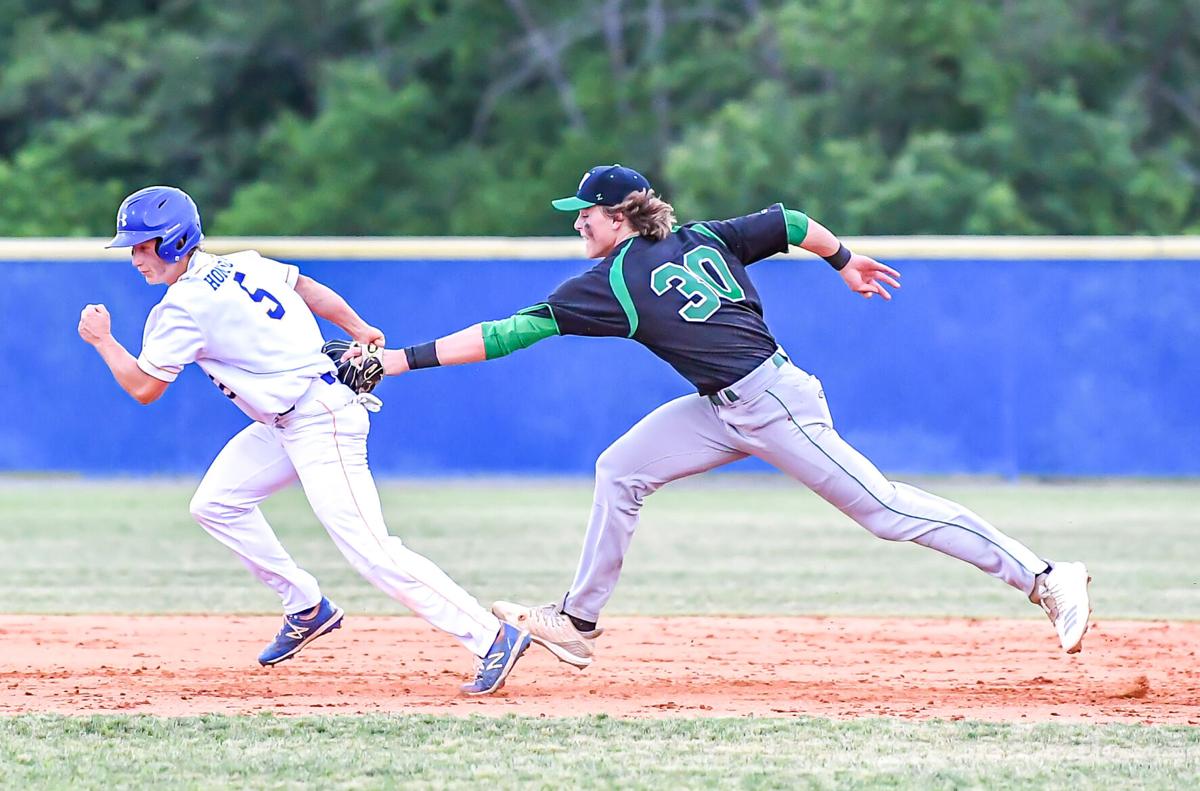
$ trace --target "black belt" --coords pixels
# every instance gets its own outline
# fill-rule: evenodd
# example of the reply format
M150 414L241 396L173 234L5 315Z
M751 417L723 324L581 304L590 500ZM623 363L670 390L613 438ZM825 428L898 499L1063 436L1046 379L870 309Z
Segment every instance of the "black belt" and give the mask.
M718 406L724 405L727 401L731 403L740 400L740 396L736 393L732 387L728 387L707 396L711 403ZM777 351L768 359L774 364L776 368L782 367L789 359L781 352ZM721 400L723 395L726 401Z
M327 383L331 385L336 383L337 379L332 373L327 372L322 374L319 378ZM283 417L295 410L296 406L294 405L283 413L278 413L278 417Z

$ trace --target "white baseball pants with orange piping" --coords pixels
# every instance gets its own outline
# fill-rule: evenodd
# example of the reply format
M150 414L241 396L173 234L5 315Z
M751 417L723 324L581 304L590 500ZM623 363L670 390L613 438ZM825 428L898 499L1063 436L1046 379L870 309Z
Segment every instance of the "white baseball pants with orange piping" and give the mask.
M819 379L790 364L781 352L714 398L697 395L682 396L654 410L603 452L597 461L594 502L575 579L563 602L564 612L594 622L615 590L625 554L637 526L644 498L667 483L754 455L763 459L805 485L876 536L892 541L911 541L965 561L1028 595L1047 563L1024 545L1008 536L965 507L912 486L891 481L836 433Z
M476 656L484 656L499 632L500 622L433 562L403 545L400 539L388 534L376 488L367 461L366 442L370 427L368 411L354 400L353 391L341 384L329 385L318 379L292 412L271 424L253 423L230 440L211 465L191 501L191 514L207 531L236 554L251 572L281 597L285 613L303 612L319 603L323 595L315 578L297 565L280 542L258 506L273 493L299 479L316 516L352 567L369 581L434 626L452 635Z

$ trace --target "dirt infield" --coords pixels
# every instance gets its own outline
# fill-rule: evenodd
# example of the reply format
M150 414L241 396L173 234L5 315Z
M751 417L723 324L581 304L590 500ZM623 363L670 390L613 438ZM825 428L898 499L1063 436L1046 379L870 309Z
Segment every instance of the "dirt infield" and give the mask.
M1094 625L1080 656L1062 655L1047 622L852 618L607 618L596 666L577 672L534 645L518 666L501 695L483 699L460 698L456 688L470 674L471 658L464 649L416 618L347 617L344 628L314 643L300 657L271 669L258 668L254 656L279 626L274 617L161 616L157 617L0 615L0 714L130 712L183 716L211 712L309 714L413 712L563 716L599 713L625 717L745 715L978 719L1001 721L1060 721L1200 724L1200 622L1102 622Z

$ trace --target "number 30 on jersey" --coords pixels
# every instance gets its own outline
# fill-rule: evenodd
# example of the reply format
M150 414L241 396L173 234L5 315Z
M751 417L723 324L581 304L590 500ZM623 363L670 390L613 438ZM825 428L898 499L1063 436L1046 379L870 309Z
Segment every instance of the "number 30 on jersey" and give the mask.
M672 262L662 264L651 272L651 288L656 295L661 296L672 290L678 291L688 302L677 312L687 322L705 322L720 308L721 297L737 303L745 298L745 292L733 275L727 263L717 249L706 245L696 248L685 254L682 265Z

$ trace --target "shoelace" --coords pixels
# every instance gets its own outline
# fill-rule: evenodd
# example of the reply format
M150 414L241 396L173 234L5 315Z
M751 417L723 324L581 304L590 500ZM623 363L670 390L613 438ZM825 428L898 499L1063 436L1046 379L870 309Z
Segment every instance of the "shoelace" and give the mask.
M560 630L564 628L564 621L569 622L566 616L558 611L556 604L550 604L536 608L531 611L530 619L539 625L549 630Z
M1040 596L1040 604L1053 621L1057 621L1059 612L1058 599L1061 592L1060 586L1052 586L1046 582L1043 586Z

